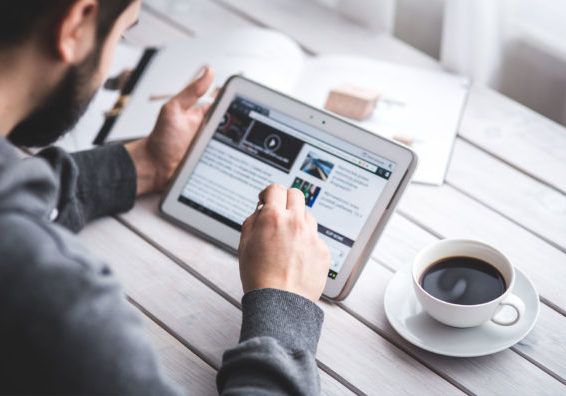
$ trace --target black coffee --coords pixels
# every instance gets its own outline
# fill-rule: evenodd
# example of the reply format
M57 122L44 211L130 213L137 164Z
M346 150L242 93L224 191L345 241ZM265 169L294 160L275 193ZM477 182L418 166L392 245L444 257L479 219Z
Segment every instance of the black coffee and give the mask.
M468 257L449 257L440 260L428 267L421 276L420 283L424 290L436 298L450 303L464 305L472 305L486 303L502 295L506 289L505 280L499 271L488 263L479 259Z

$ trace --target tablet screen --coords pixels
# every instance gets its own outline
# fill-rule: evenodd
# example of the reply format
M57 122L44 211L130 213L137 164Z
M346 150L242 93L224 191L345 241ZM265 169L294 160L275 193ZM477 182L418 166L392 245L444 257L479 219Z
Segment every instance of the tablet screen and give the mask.
M179 201L240 232L244 220L255 211L258 200L258 193L272 183L279 183L284 186L298 188L304 193L306 206L317 218L319 235L328 243L332 258L329 275L332 279L336 278L349 252L395 169L395 163L282 113L251 101L241 96L235 96L179 197Z

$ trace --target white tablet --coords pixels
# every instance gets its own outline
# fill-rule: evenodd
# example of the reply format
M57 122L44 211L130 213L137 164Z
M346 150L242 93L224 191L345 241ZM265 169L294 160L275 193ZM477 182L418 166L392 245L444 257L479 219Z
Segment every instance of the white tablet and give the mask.
M410 149L361 129L343 120L244 78L235 76L228 80L187 153L161 203L161 211L167 217L232 251L237 251L242 223L256 208L259 192L272 183L298 188L304 193L307 208L317 218L319 235L328 245L332 256L324 297L337 301L346 297L370 255L385 224L416 166L416 156Z

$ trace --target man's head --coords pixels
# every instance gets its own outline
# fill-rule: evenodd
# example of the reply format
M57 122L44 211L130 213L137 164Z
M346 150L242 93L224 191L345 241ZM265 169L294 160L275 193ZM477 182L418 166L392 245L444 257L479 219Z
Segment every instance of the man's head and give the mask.
M36 91L30 91L30 99L34 104L25 118L19 121L9 134L9 139L16 144L28 146L43 146L53 142L77 122L107 74L118 42L123 33L137 22L141 0L8 0L0 2L0 52L16 53L23 48L35 54L35 60L42 67L32 66L30 70L35 70L42 75L34 80L37 87Z

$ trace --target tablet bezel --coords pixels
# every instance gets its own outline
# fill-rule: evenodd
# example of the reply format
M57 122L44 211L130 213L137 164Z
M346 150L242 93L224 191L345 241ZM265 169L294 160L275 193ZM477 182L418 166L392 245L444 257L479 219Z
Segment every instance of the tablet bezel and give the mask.
M291 116L297 120L385 158L395 163L395 168L390 178L350 251L347 258L335 279L328 278L324 293L325 297L332 300L340 300L346 297L365 264L401 193L407 185L416 167L416 156L413 151L406 147L362 129L344 120L240 76L233 76L226 83L219 94L218 98L203 122L193 142L164 195L160 205L160 210L163 215L181 225L194 231L229 251L236 252L240 237L239 232L191 207L178 201L184 187L216 130L218 125L235 96L239 95L266 107Z

